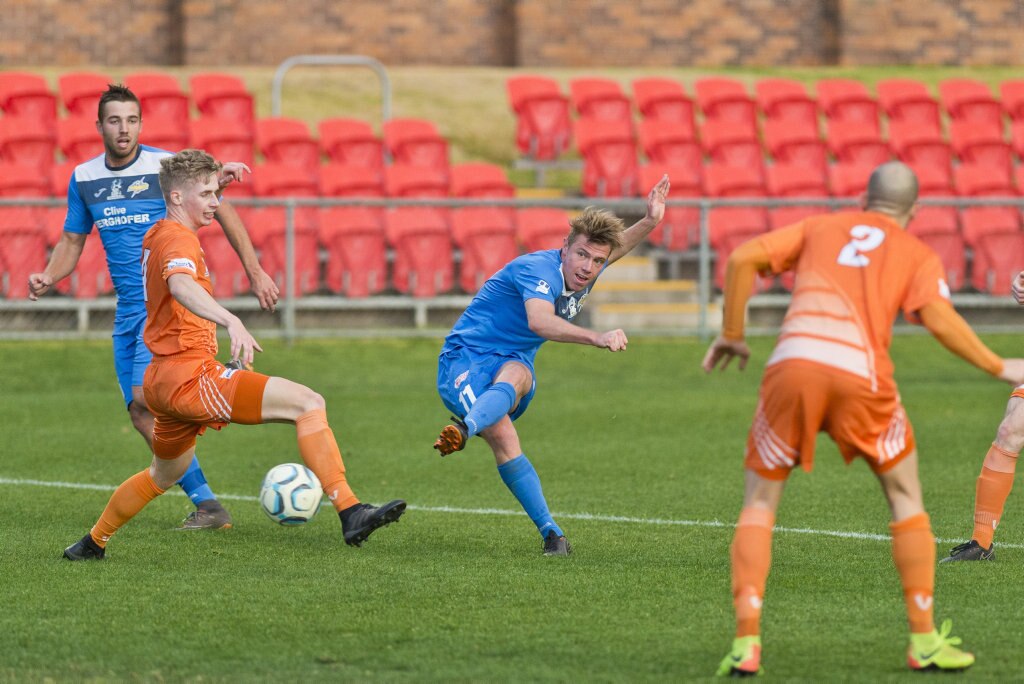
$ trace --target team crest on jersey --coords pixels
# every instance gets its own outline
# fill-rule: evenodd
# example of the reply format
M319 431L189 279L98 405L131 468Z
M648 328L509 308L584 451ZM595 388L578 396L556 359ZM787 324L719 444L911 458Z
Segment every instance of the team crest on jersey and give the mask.
M124 195L122 191L123 180L119 179L115 179L112 183L110 193L106 199L109 201L114 200L124 199Z
M571 320L576 317L582 308L584 301L589 293L589 289L585 291L567 296L560 297L556 305L560 317L567 320Z
M191 259L183 258L175 258L177 259L172 259L167 262L166 270L170 271L179 268L183 268L193 272L193 273L197 272L196 264Z
M550 291L550 287L546 281L541 279L538 282L535 288L535 290L544 294L548 294Z
M458 389L461 385L468 377L470 371L465 371L457 377L454 382L454 389Z
M127 189L133 199L139 194L149 189L149 185L144 178L139 178L130 184ZM115 181L119 183L121 181Z

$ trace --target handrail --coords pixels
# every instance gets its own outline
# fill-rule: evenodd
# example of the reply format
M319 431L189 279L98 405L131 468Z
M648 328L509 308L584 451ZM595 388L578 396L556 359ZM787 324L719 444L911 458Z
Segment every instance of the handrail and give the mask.
M365 66L374 71L380 81L381 91L382 122L391 119L391 104L392 96L390 80L383 64L374 58L361 55L296 55L286 59L276 69L272 84L272 115L281 116L281 93L283 81L287 72L294 67L302 65L309 65L330 66L334 65L347 66Z

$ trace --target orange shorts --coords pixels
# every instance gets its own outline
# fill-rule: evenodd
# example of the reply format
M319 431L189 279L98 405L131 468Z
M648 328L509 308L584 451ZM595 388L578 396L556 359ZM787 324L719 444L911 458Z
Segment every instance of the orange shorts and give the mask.
M831 436L847 464L860 455L875 472L883 472L895 466L916 447L913 432L893 382L873 393L865 380L809 362L790 360L768 367L762 382L758 404L747 442L745 465L767 479L783 480L798 463L808 472L812 469L817 432L825 431Z
M208 353L180 354L164 358L155 358L146 370L143 383L144 395L149 408L155 417L153 440L154 453L158 458L175 459L194 445L197 437L210 427L218 430L230 422L244 424L260 424L264 388L270 377L253 371L227 369Z

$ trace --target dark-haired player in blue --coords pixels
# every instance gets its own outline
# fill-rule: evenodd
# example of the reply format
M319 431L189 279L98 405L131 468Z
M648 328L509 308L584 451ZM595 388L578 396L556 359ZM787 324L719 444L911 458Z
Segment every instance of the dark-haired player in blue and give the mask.
M76 167L68 184L68 211L62 235L44 271L29 276L30 299L36 299L74 271L93 225L98 229L117 296L113 338L116 375L133 424L152 450L153 416L148 409L142 390L143 374L152 357L142 338L146 315L141 267L142 239L151 226L166 215L166 206L158 179L160 160L173 153L139 144L142 121L140 102L130 89L112 84L99 98L97 128L106 151ZM261 267L245 229L236 211L224 202L216 215L242 263L263 309L273 309L279 296L278 288ZM182 523L182 529L217 529L231 527L231 517L214 496L196 459L191 465L179 484L197 507ZM240 180L248 167L239 163L228 163L222 175L222 187L233 180Z
M631 251L654 229L663 217L670 185L667 175L648 194L646 216L626 230L622 220L605 210L588 208L570 221L570 230L561 249L534 252L516 258L487 280L450 332L440 353L437 384L442 401L458 418L444 428L433 446L444 456L464 448L469 438L479 434L493 450L499 474L541 533L544 555L569 555L572 547L550 514L537 473L522 450L513 422L525 412L535 393L534 358L541 344L548 340L589 345L614 351L626 350L627 338L621 329L598 333L572 323L603 269Z

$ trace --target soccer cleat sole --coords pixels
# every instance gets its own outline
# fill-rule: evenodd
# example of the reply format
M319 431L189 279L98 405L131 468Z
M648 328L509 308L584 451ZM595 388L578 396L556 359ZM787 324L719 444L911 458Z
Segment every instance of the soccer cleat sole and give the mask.
M441 456L443 457L460 450L464 449L466 441L462 434L456 426L452 425L448 425L442 431L433 448L439 451Z
M397 501L393 506L387 508L367 525L351 533L345 534L344 539L346 544L351 546L360 547L374 531L392 523L396 523L406 510L406 502L402 501Z

